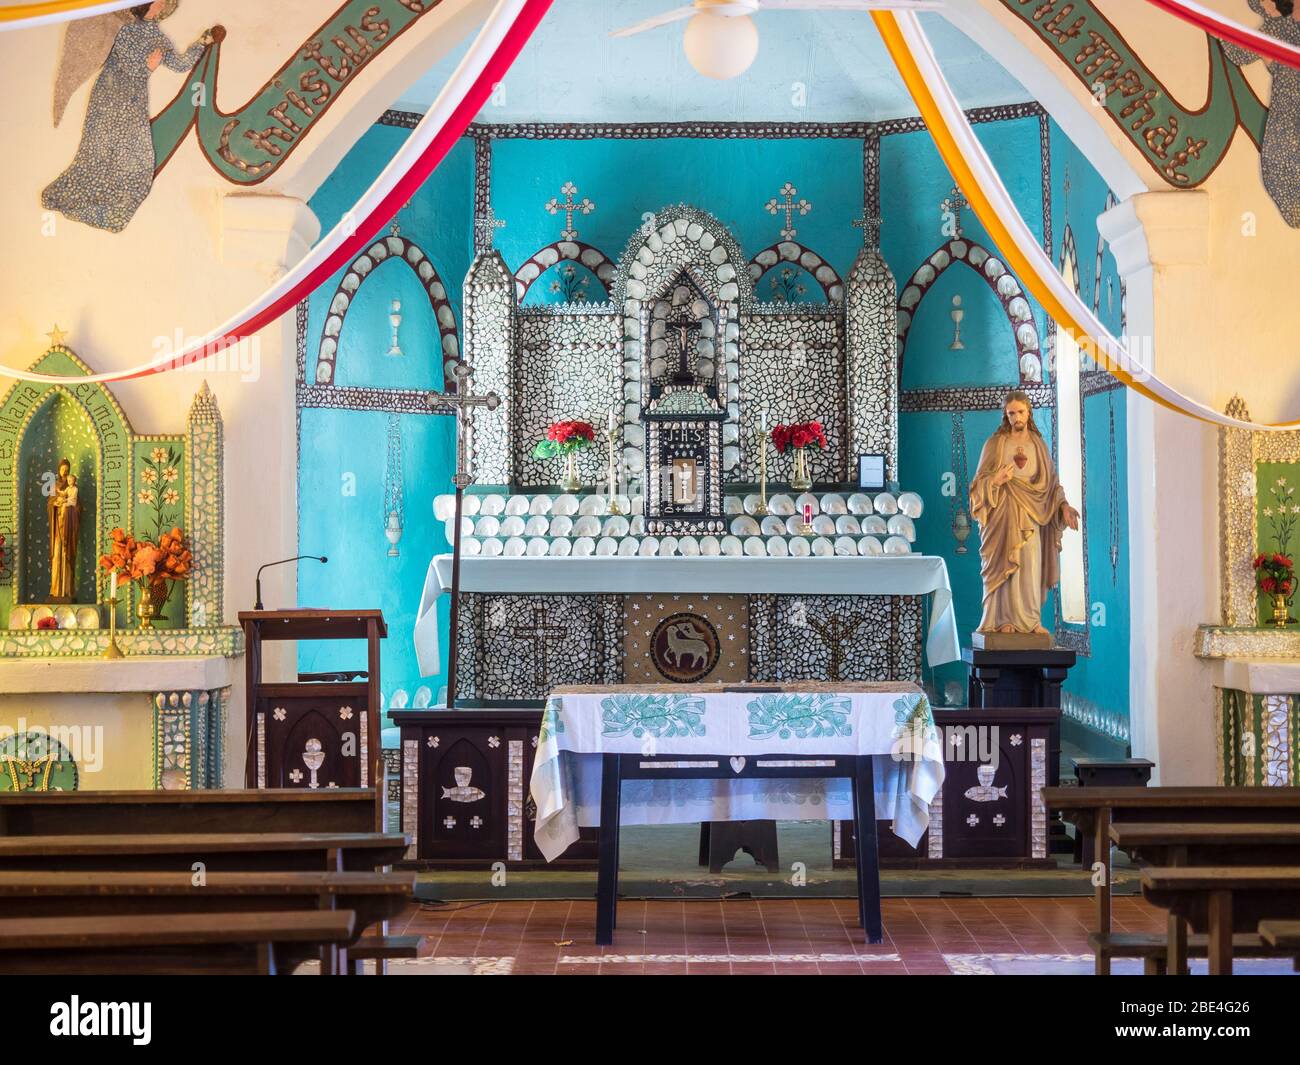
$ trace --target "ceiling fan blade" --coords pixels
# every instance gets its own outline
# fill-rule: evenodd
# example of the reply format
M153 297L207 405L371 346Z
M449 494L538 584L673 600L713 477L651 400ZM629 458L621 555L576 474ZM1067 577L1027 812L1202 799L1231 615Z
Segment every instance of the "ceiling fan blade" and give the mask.
M819 10L836 11L907 10L914 11L941 10L945 5L942 0L760 0L759 10Z
M693 6L687 6L672 10L611 32L609 37L628 37L640 33L690 17L695 14L699 13L699 9Z

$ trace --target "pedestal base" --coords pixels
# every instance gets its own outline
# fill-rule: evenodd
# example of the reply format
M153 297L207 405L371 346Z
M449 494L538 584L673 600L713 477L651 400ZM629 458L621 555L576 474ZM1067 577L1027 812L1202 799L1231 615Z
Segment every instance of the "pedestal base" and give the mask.
M1051 649L1055 643L1051 633L986 633L977 631L972 634L972 647L976 649L997 650L1040 650Z

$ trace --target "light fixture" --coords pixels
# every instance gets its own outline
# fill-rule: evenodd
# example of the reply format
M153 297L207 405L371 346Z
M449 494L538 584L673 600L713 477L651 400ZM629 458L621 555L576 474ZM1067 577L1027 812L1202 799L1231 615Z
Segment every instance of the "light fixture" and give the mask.
M738 76L747 70L756 58L759 46L758 30L749 16L724 16L703 11L690 18L684 31L684 48L688 61L698 73L716 80L727 80Z

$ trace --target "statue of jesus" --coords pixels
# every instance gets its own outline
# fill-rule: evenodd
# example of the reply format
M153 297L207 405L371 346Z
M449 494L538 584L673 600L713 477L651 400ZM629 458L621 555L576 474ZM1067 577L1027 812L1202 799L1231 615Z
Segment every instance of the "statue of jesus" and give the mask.
M1067 502L1050 454L1033 418L1028 394L1013 389L1004 400L1002 422L984 446L970 489L971 514L980 525L983 590L983 612L978 634L1034 634L1044 638L1044 646L1050 646L1051 636L1041 622L1041 612L1049 589L1059 582L1059 556L1064 528L1079 530L1080 513Z

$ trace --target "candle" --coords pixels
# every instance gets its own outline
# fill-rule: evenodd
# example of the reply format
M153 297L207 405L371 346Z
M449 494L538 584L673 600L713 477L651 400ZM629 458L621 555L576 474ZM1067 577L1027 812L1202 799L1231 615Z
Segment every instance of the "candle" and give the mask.
M611 405L609 409L608 422L608 428L610 433L614 432L616 427L615 418L615 405Z
M118 575L116 570L110 571L110 599L116 599L117 591L117 579Z
M764 434L766 434L768 430L768 416L766 411L763 411L761 417L761 429Z

